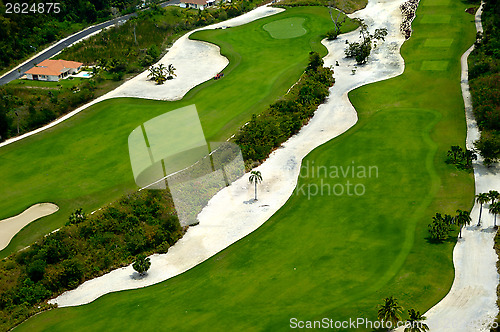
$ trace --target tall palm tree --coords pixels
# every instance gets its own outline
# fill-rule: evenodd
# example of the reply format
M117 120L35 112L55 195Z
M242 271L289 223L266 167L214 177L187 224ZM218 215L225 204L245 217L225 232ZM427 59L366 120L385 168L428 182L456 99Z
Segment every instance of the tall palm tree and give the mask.
M422 315L419 311L415 311L414 309L409 309L411 310L408 310L409 317L406 322L404 332L424 332L429 330L429 328L427 324L423 323L424 320L426 320L426 317Z
M488 193L481 193L477 195L476 196L476 202L480 204L480 211L479 218L477 226L479 227L481 223L481 219L483 204L487 203L489 200L490 199Z
M463 226L468 225L470 225L471 220L470 213L470 212L458 209L457 211L456 209L457 214L455 217L455 222L459 228L460 229L459 236L461 238L462 238L461 234Z
M262 182L262 176L260 171L251 171L251 174L249 178L250 183L254 183L255 185L255 201L257 201L257 184L261 182Z
M498 191L494 190L490 190L488 193L489 199L491 200L491 204L494 204L495 202L496 199L497 201L500 197L500 193Z
M379 320L383 320L387 322L391 322L393 326L397 326L398 322L401 321L401 313L403 308L399 305L397 299L390 297L384 299L384 303L379 306L377 317Z
M491 204L489 209L490 213L494 214L494 225L495 229L497 227L496 220L497 215L500 214L500 202L496 202L492 204Z

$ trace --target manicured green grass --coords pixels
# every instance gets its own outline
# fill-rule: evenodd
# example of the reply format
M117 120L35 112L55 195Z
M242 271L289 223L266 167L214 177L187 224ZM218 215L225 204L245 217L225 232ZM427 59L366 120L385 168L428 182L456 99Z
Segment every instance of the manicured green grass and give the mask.
M133 180L127 143L128 137L132 130L146 121L171 110L192 104L196 104L207 141L225 141L256 113L262 112L265 108L285 93L293 83L297 81L305 68L311 49L326 55L326 50L320 43L322 35L332 26L328 11L325 7L292 8L283 13L254 22L245 26L222 30L202 31L193 37L219 44L222 53L229 58L231 64L224 70L225 78L216 81L211 80L193 89L180 102L164 102L127 98L108 100L92 106L69 120L49 130L0 149L0 205L0 219L15 215L36 202L54 202L62 208L54 215L32 223L20 232L6 249L0 253L4 256L29 244L37 238L63 225L67 217L75 208L82 207L88 212L116 199L128 191L138 189ZM289 18L303 18L308 34L292 39L274 39L261 27L271 21ZM343 28L347 31L356 27L356 23L349 21Z
M453 39L449 38L430 39L430 38L425 40L424 45L426 47L436 47L441 48L439 47L446 48L450 47L453 42Z
M305 20L306 19L298 17L291 17L293 18L284 19L272 22L267 24L263 26L264 30L268 31L270 35L274 38L279 39L285 39L298 37L303 35L307 33L306 29L302 26Z
M452 16L448 15L434 14L436 15L428 15L423 18L421 22L421 23L430 24L446 24L450 22Z
M423 71L446 71L448 67L449 63L449 61L444 60L440 60L434 61L430 60L432 61L423 61L420 69Z
M53 310L35 317L20 326L18 330L49 330L53 331L114 329L123 330L288 330L290 317L302 320L320 319L327 317L337 320L361 317L376 320L376 305L385 297L394 295L406 309L427 310L446 294L453 280L452 254L453 240L437 246L428 242L427 225L435 212L452 213L457 209L469 209L473 201L473 176L444 163L450 145L464 145L466 128L460 89L459 58L474 40L475 32L473 23L460 2L445 7L425 6L418 8L413 37L401 49L407 68L402 76L363 87L350 93L350 97L359 114L359 122L342 136L319 147L305 158L304 165L329 166L377 166L379 176L338 178L328 177L303 177L299 179L298 190L278 212L259 229L209 260L178 277L149 288L107 295L86 306ZM301 188L314 185L347 185L347 181L366 187L364 195L328 195L304 197ZM420 48L426 38L451 38L457 40L446 54L434 48ZM437 9L453 18L444 30L437 24L422 24L421 20ZM449 61L448 70L439 72L421 70L422 61ZM424 5L435 0L421 0Z
M70 88L82 82L82 80L88 80L84 78L77 78L79 77L71 79L63 79L57 82L43 81L39 81L20 79L15 80L8 83L9 86L28 87L54 88Z

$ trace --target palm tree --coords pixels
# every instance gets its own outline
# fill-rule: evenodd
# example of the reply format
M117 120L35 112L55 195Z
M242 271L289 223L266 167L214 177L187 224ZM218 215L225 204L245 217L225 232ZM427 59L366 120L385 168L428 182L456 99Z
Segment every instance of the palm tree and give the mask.
M429 328L427 324L423 323L424 320L426 320L426 317L422 315L419 311L415 311L414 309L409 309L411 310L408 310L409 317L406 322L404 332L424 332L429 330Z
M257 201L257 184L261 182L262 182L262 178L261 173L260 171L251 171L251 174L249 178L250 183L254 183L255 185L255 201Z
M168 80L173 79L173 76L178 76L173 72L177 69L171 64L170 63L166 69L167 74L168 74L167 78Z
M397 326L398 322L401 321L401 313L403 308L399 305L397 299L390 297L384 299L384 303L379 306L377 317L379 320L383 320L387 322L391 322L393 326Z
M500 193L498 191L494 190L490 190L488 193L489 199L491 200L491 204L494 204L495 202L496 199L497 201L500 197Z
M488 193L479 193L481 194L476 195L476 202L480 204L481 204L479 218L477 226L479 227L481 223L481 219L483 204L487 203L489 200L490 199Z
M471 219L469 211L459 210L460 209L456 210L457 214L455 217L455 221L460 230L459 236L460 238L462 237L461 234L463 226L468 225L470 225Z
M490 213L494 214L494 225L495 229L497 227L496 220L497 215L500 214L500 202L496 202L492 204L491 204L489 209Z

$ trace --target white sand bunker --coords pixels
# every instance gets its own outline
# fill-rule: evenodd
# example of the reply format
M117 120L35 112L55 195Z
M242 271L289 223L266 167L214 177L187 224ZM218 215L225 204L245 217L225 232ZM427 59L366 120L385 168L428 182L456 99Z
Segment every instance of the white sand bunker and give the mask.
M50 203L40 203L32 206L27 209L20 214L10 218L2 220L0 220L0 250L2 250L7 247L7 246L15 235L24 227L30 223L36 220L54 213L60 209L57 205Z
M371 30L385 27L389 30L385 41L376 48L366 65L358 67L356 74L352 76L353 61L344 58L345 39L358 40L358 31L340 36L337 41L323 42L330 52L325 59L325 66L334 66L335 71L336 83L330 90L328 100L320 106L308 125L274 152L257 170L262 172L264 182L259 187L259 201L252 204L253 194L253 186L248 183L248 174L237 180L216 194L199 215L200 224L189 229L183 238L171 248L167 254L151 256L151 268L147 277L139 280L133 280L134 272L131 266L115 270L103 276L86 282L74 290L65 293L50 301L62 307L88 303L105 294L116 291L143 287L161 282L188 270L212 256L255 230L271 217L288 199L292 195L297 183L301 161L308 153L318 146L345 132L357 122L357 115L347 96L348 91L363 85L397 76L403 72L404 64L399 52L404 39L398 28L402 20L399 6L404 0L390 2L375 0L370 0L368 7L350 16L363 18ZM337 60L340 66L335 66Z

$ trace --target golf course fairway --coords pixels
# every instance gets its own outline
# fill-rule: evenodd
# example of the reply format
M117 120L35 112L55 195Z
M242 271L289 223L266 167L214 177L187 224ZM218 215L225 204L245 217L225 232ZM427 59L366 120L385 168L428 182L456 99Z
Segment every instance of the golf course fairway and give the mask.
M193 37L212 42L220 46L222 54L231 62L224 71L225 78L217 81L211 80L192 89L180 102L167 102L129 98L119 98L103 101L86 109L77 115L50 129L4 147L0 148L0 196L4 198L0 202L0 220L17 214L36 202L51 202L60 206L60 212L35 222L24 228L1 253L3 257L30 244L39 237L64 225L69 215L78 207L90 212L117 199L126 193L138 189L133 180L127 143L129 134L142 123L166 112L192 104L196 105L207 141L224 141L233 134L256 113L260 113L268 106L283 95L297 81L307 64L310 50L319 52L322 56L326 55L326 49L320 42L325 32L332 24L327 9L322 7L300 7L238 27L197 32ZM300 20L308 33L294 38L274 39L261 27L272 21L289 18ZM358 25L349 20L343 27L343 31L351 31Z
M183 274L159 284L142 289L109 294L87 305L53 310L38 315L19 326L15 331L144 330L289 330L291 317L300 320L317 320L326 317L340 321L362 317L372 321L376 320L377 306L385 297L394 296L406 310L412 308L424 312L441 299L448 291L453 280L452 241L437 245L428 241L427 226L436 212L453 214L456 209L469 210L474 200L473 174L457 170L444 162L450 145L464 145L466 132L465 118L460 86L460 55L473 43L475 35L473 16L465 12L466 3L436 0L421 0L413 25L414 33L401 49L406 67L401 76L354 90L349 95L359 115L359 122L343 135L317 148L303 160L303 165L347 167L351 165L377 168L377 172L365 177L356 175L340 179L329 176L302 176L296 188L310 184L333 186L349 180L366 188L362 195L315 195L309 199L298 190L272 218L256 231L208 260ZM453 39L443 44L442 39Z

